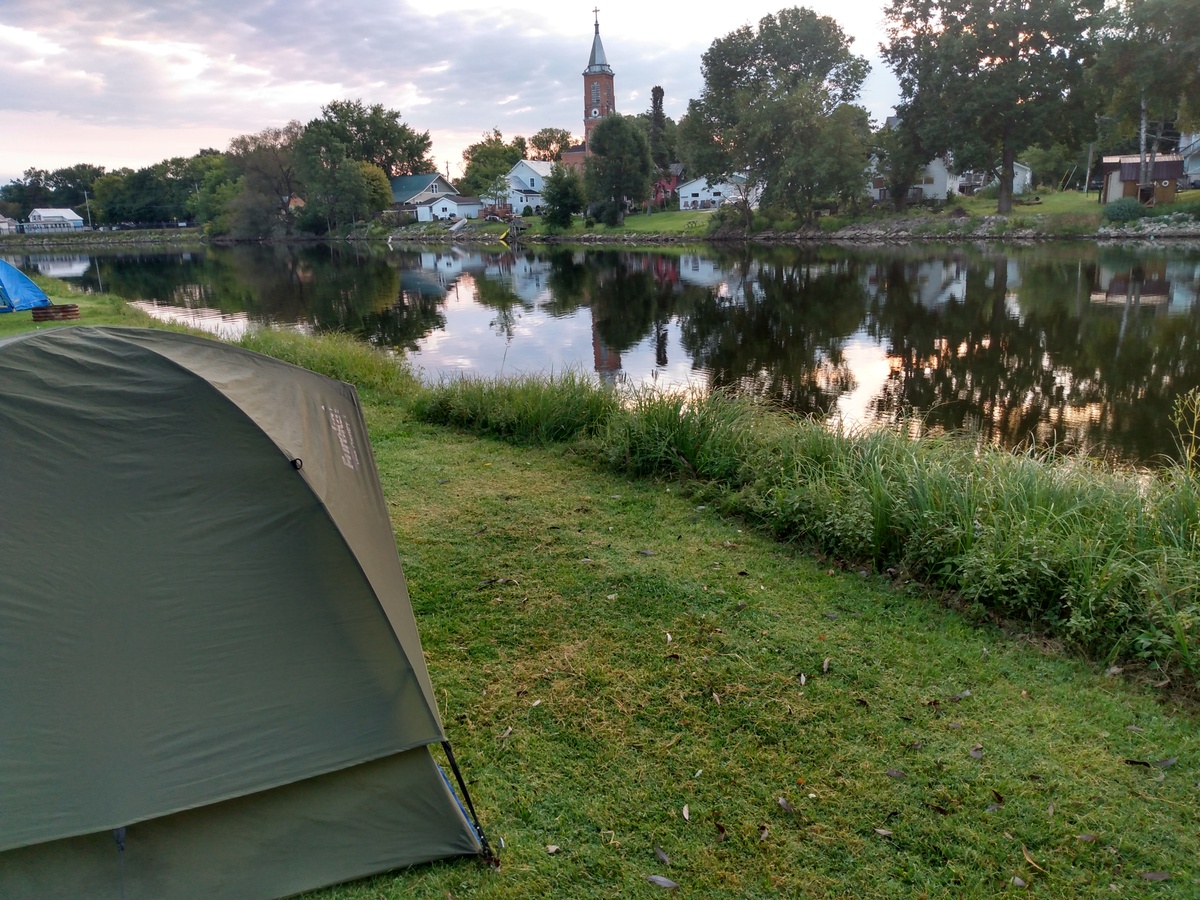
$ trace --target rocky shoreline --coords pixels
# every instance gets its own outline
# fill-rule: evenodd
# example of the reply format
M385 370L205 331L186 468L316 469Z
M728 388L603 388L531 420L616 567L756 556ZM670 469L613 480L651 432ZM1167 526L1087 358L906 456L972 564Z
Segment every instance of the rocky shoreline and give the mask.
M790 244L888 244L952 242L1006 242L1087 241L1111 243L1200 242L1200 222L1186 214L1139 219L1129 223L1076 231L1055 227L1039 215L993 215L974 217L951 214L858 222L832 231L813 226L791 231L763 231L748 237L737 228L711 234L677 233L593 233L558 235L526 235L519 239L523 244L556 245L652 245L723 243ZM39 235L0 235L0 250L50 251L72 248L138 246L185 246L211 242L199 229L139 230ZM399 228L384 237L352 238L347 240L378 242L481 244L500 244L500 237L465 227L454 233L428 225ZM330 238L288 238L285 243L310 243ZM222 240L211 243L242 243Z

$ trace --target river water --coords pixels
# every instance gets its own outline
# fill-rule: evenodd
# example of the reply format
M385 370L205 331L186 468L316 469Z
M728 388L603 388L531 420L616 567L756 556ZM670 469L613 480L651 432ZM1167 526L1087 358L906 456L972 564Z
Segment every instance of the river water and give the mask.
M257 325L354 332L383 348L399 348L428 381L460 373L491 375L582 370L608 381L636 385L728 387L848 426L897 425L916 431L965 429L1004 447L1053 446L1135 464L1154 464L1176 454L1171 408L1178 395L1200 384L1200 249L1164 247L1136 248L1054 243L1028 247L958 245L852 249L840 248L536 249L507 251L449 248L332 245L216 248L134 254L2 255L22 267L140 302L158 317L179 319L229 337Z

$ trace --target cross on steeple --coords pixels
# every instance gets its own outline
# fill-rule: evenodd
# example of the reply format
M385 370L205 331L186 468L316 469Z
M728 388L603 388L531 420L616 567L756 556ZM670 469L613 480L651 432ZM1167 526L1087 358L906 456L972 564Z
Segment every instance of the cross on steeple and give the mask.
M594 7L593 11L595 16L595 32L598 36L599 31L598 24L598 7Z

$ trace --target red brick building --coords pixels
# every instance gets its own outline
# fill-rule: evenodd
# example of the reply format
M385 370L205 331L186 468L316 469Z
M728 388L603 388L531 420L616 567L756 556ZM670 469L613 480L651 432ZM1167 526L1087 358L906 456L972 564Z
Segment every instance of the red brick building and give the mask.
M601 119L615 112L614 72L608 62L599 33L598 10L594 10L596 17L594 26L595 32L588 65L583 73L584 85L584 142L565 151L562 156L562 163L582 171L584 161L589 152L588 146L593 129Z

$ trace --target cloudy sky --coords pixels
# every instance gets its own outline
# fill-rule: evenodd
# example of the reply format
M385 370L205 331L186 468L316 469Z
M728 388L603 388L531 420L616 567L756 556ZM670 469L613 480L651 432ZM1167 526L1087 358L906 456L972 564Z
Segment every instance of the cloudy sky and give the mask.
M307 123L332 99L357 99L399 110L405 123L431 134L438 167L460 174L462 149L495 126L508 138L554 125L582 135L582 77L592 42L593 7L599 5L601 36L615 75L618 111L633 114L648 109L652 85L664 86L666 113L677 119L701 89L700 57L714 39L785 6L781 0L700 3L671 0L458 0L438 2L387 0L109 0L0 0L0 185L20 176L27 167L54 169L82 162L133 169L209 147L225 149L232 137L296 119ZM890 113L897 91L893 77L877 57L883 29L883 0L811 0L807 6L836 20L854 40L852 49L873 62L861 101L878 121Z

